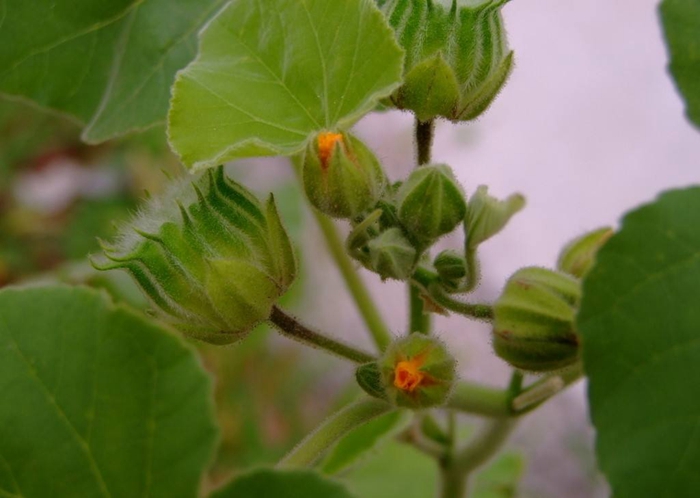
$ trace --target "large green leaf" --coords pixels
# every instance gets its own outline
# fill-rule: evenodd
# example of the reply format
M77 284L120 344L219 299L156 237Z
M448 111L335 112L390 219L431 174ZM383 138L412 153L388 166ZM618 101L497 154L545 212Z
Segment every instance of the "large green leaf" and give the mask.
M235 0L201 32L199 53L195 61L179 74L174 85L169 120L169 135L171 144L186 165L195 169L208 167L238 158L269 155L290 155L302 150L310 135L318 131L349 127L363 115L375 107L379 99L390 94L400 83L402 68L402 52L382 15L371 0Z
M700 0L664 0L661 5L660 10L665 35L671 56L670 69L678 87L686 102L687 108L686 112L691 121L700 127Z
M214 424L210 382L193 353L179 338L122 307L111 304L102 294L84 288L49 287L0 291L0 482L0 496L31 498L66 498L85 497L130 498L137 497L196 498L203 469L210 459L217 434Z
M239 476L220 490L212 494L209 498L354 498L342 484L324 477L312 471L304 470L284 470L260 469L255 471Z
M438 470L435 460L403 442L391 441L386 444L374 455L369 457L359 466L351 470L346 476L350 488L359 498L385 498L389 497L412 498L423 498L435 496L438 489ZM524 465L522 457L514 453L505 453L497 458L485 468L480 468L473 484L470 498L514 498L517 493L517 485L522 475Z
M89 142L98 142L163 121L167 111L170 88L177 70L185 66L195 55L196 32L215 12L224 0L40 0L22 1L2 0L0 4L0 92L10 96L29 100L41 106L67 114L85 126L82 137Z
M664 193L656 202L637 209L625 217L620 232L612 237L597 255L597 263L585 279L583 298L578 324L583 340L583 359L589 379L589 396L592 420L597 430L597 451L599 463L618 498L694 498L700 495L700 398L697 387L700 374L700 187Z

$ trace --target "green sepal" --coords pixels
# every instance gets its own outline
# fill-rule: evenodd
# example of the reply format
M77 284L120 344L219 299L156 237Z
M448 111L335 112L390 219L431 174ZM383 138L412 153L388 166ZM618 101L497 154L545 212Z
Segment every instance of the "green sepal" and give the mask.
M382 379L381 371L377 362L371 362L360 366L356 369L355 376L359 386L369 395L379 399L386 400L387 396Z
M542 268L530 267L518 270L508 281L501 295L494 305L493 344L496 354L513 366L522 370L539 372L560 369L577 361L579 354L579 341L574 325L576 313L581 299L580 282L566 274Z
M272 198L264 205L244 187L227 178L221 166L216 171L210 170L196 178L176 181L161 196L150 199L137 217L123 228L115 247L104 246L105 259L92 262L96 268L105 270L122 268L129 272L168 322L192 337L216 344L226 344L237 341L269 316L273 305L292 283L296 275L295 255Z
M512 194L504 200L500 200L488 194L488 187L483 185L478 187L476 191L470 198L464 223L466 238L465 242L467 251L474 250L479 245L500 232L514 215L525 207L525 198L520 194Z
M369 262L371 269L380 275L382 279L388 279L407 280L412 274L415 268L417 260L417 254L416 250L406 238L399 228L390 228L368 242Z
M604 227L585 234L568 243L560 253L557 264L557 268L578 278L582 278L586 275L593 265L595 261L595 256L600 249L614 233L613 229L609 227Z
M397 196L398 217L401 223L411 237L423 247L428 247L440 237L452 231L463 220L467 210L464 191L456 179L450 167L444 164L423 166L413 171L409 177L398 189Z
M414 112L419 120L424 121L440 117L455 121L465 121L475 119L487 109L504 85L513 67L513 53L509 50L500 10L509 0L485 0L460 4L456 1L446 6L432 0L389 0L379 4L395 33L397 39L406 52L404 64L404 83L383 104Z
M306 149L303 165L303 181L306 194L312 205L325 214L334 218L349 219L354 218L371 207L378 201L386 186L386 178L380 163L371 150L359 139L348 133L340 133L322 132L310 141ZM329 136L338 137L334 140L328 140Z
M393 99L396 106L402 109L409 109L414 112L418 120L423 122L433 119L438 116L450 116L456 114L460 101L460 89L454 72L444 59L440 52L434 56L421 62L412 68L405 77L404 83L396 93Z
M444 250L438 254L434 260L433 265L439 276L440 282L449 289L456 289L467 275L467 264L464 256L453 250Z

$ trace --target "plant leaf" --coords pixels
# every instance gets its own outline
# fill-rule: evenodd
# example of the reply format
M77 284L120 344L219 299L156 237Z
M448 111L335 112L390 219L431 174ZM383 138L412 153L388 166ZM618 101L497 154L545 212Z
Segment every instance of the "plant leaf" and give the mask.
M327 474L335 474L347 469L377 448L393 435L402 429L410 419L410 412L397 410L381 416L359 427L340 440L329 453L321 465L321 470Z
M175 72L185 66L195 55L196 31L223 5L223 0L33 0L2 2L0 19L0 92L12 97L30 101L40 106L67 114L85 127L81 137L88 142L96 143L164 121Z
M122 307L110 304L103 295L87 288L56 287L2 290L0 296L0 496L31 498L62 498L85 497L130 498L141 496L169 498L194 498L197 493L203 469L211 458L217 434L213 419L210 382L193 353L179 338Z
M660 10L664 33L671 57L670 70L678 88L686 103L686 113L688 117L696 126L700 127L700 2L696 0L663 0Z
M613 236L597 255L597 262L584 281L582 306L578 318L578 327L583 339L583 360L589 379L589 397L592 419L597 431L597 453L600 467L607 476L616 496L642 498L661 497L688 498L700 496L700 399L697 395L697 381L700 377L700 234L700 187L666 192L655 202L641 207L625 216L620 232Z
M385 20L371 0L235 0L202 31L198 57L176 77L169 116L169 136L171 144L186 165L196 170L239 158L270 155L292 155L302 150L310 135L322 130L345 129L375 107L379 99L389 95L400 83L402 68L402 52Z
M260 469L242 475L236 478L221 489L211 495L210 498L354 498L347 490L344 485L325 477L315 472L307 470L284 470Z

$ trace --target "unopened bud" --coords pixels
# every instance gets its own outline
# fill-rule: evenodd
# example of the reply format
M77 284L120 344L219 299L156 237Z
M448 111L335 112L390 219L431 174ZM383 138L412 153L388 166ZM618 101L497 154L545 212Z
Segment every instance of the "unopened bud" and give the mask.
M615 232L611 227L605 227L585 234L571 241L561 252L557 264L557 268L578 278L583 278L594 264L596 255L599 250Z
M473 120L485 111L505 84L513 65L513 53L509 50L500 10L508 0L488 0L458 4L455 0L449 8L437 2L422 0L387 0L381 7L407 55L404 65L404 83L384 103L414 112L419 120L426 121L439 117L455 121Z
M478 187L476 192L470 198L464 223L465 227L467 251L474 250L480 244L500 232L514 215L525 207L525 198L520 194L512 194L504 200L500 200L488 194L488 187L482 185Z
M575 317L581 298L580 282L568 275L543 268L530 267L518 270L507 282L503 292L494 305L493 344L497 355L515 367L528 371L539 372L560 369L577 361L579 353L579 341L574 327Z
M420 245L427 247L440 237L454 230L457 225L463 220L466 213L466 203L463 189L457 181L450 167L446 165L429 165L415 169L406 181L402 184L397 193L398 218L407 231Z
M376 203L385 188L386 180L380 163L368 147L357 138L348 133L322 132L307 147L303 167L303 180L306 193L312 205L325 214L337 218L353 218L370 208Z
M451 391L455 376L455 360L447 351L443 343L433 337L418 333L414 333L393 342L378 362L361 366L357 373L358 382L368 394L384 399L397 406L418 409L441 405L446 401Z
M467 266L465 258L454 250L444 250L436 256L433 264L440 278L442 284L451 289L457 288L462 280L467 276Z
M388 279L407 280L411 276L416 265L416 250L405 237L399 228L391 228L381 233L367 244L371 269L380 275L384 279Z
M125 269L132 275L166 320L187 334L207 342L225 344L237 341L269 316L273 305L292 283L296 275L296 262L289 239L280 219L272 195L265 206L242 186L228 179L220 166L214 171L210 170L194 181L184 180L177 182L161 197L153 198L130 225L125 226L115 247L104 247L106 260L92 262L100 270Z

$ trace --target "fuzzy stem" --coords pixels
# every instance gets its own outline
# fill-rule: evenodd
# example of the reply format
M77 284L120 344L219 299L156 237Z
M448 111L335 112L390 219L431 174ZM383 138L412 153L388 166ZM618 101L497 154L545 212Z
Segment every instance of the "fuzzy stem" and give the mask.
M315 348L319 348L359 364L368 363L377 359L372 355L348 345L325 336L305 326L276 306L274 305L269 321L279 330L281 334L308 345Z
M292 468L307 467L313 464L322 453L347 433L381 415L396 409L385 402L372 398L364 398L347 406L331 416L314 431L308 435L277 464L277 468Z
M489 321L493 321L493 310L492 306L485 304L473 304L460 301L453 298L438 284L431 284L428 290L431 298L439 305L446 309L478 320Z
M511 418L500 418L490 421L488 424L472 441L455 456L454 466L463 474L468 474L478 467L485 463L498 452L517 424L517 419Z
M434 120L430 120L425 122L422 122L417 119L415 121L415 133L417 157L417 165L420 166L427 164L431 161L431 151L434 134Z
M457 384L447 404L447 407L463 412L497 418L510 416L512 413L510 406L510 396L508 391L483 386L462 381Z
M424 334L429 334L431 329L431 318L429 314L424 311L424 303L420 296L421 291L418 287L410 283L408 284L409 298L409 328L408 333L418 332Z

